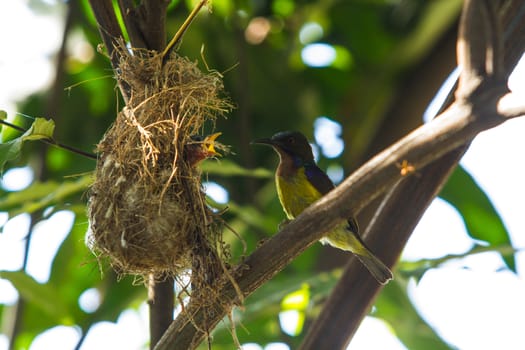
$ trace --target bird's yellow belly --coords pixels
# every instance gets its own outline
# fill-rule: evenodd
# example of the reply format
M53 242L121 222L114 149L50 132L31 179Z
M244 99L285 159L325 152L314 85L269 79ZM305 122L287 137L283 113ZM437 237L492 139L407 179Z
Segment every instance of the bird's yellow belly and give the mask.
M323 196L310 184L305 175L304 171L300 171L296 176L288 177L276 176L277 191L281 203L288 219L293 219L311 204Z

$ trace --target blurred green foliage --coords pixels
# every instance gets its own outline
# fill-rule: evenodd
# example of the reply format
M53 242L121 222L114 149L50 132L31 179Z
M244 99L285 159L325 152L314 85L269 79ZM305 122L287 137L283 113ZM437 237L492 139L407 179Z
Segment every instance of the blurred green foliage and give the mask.
M183 39L178 53L198 62L202 70L213 69L224 73L225 89L238 107L226 119L217 121L216 130L223 132L220 141L231 146L232 153L220 161L210 161L202 166L207 178L226 187L230 200L223 218L246 242L248 253L256 248L259 241L273 234L284 217L274 190L271 171L277 159L266 149L250 147L249 142L256 138L269 136L280 130L298 129L312 139L313 121L320 116L327 116L342 124L346 150L345 154L333 160L319 157L322 168L330 162L344 164L346 172L358 164L347 164L375 146L369 143L383 126L384 114L395 95L399 95L403 80L429 53L442 35L454 27L462 2L458 0L372 0L321 1L264 0L260 1L214 0L212 12L202 11ZM75 220L70 233L60 246L52 263L49 281L41 284L23 271L0 271L0 277L10 281L26 301L15 348L26 348L38 334L58 324L77 325L84 333L101 320L115 321L124 309L137 307L145 298L145 287L134 284L131 277L120 279L105 264L99 265L85 244L88 227L85 205L94 160L33 141L12 153L3 153L0 161L8 160L4 170L29 164L39 176L28 188L17 192L0 189L0 210L12 216L30 212L35 224L53 211L65 209L75 212ZM56 126L54 137L61 142L91 152L122 106L107 58L95 50L101 39L87 1L52 5L35 0L35 11L53 10L52 6L74 6L72 33L85 47L84 57L69 51L64 67L58 105L52 107L46 90L30 96L17 107L20 113L54 119ZM282 310L282 300L294 292L308 290L307 304L300 304L307 325L317 313L340 275L341 259L330 263L331 254L323 255L321 246L316 244L247 300L244 310L235 314L240 342L266 343L282 341L297 347L304 332L294 336L285 335L280 326L278 315ZM491 202L464 171L457 171L441 195L460 211L472 237L496 245L509 244L508 234ZM409 348L442 349L450 348L418 314L407 295L405 276L401 276L385 288L377 300L374 315L390 322L402 342ZM334 46L338 59L331 65L320 68L308 67L300 57L305 44L299 40L301 31L307 23L314 23L323 30L314 41ZM174 34L189 12L192 1L171 1L167 20L168 37ZM79 296L90 287L100 291L101 305L92 313L83 312L78 303ZM214 333L214 349L231 349L233 344L226 320ZM249 27L257 17L269 26L259 43L249 43ZM225 231L225 240L230 243L237 262L245 251L237 236ZM2 131L3 142L20 136L4 127ZM13 313L13 306L0 305L1 318ZM18 116L14 122L28 129L32 121ZM400 115L397 123L414 127ZM509 267L514 268L513 257L505 257ZM51 108L57 115L42 115ZM4 142L1 149L11 146Z

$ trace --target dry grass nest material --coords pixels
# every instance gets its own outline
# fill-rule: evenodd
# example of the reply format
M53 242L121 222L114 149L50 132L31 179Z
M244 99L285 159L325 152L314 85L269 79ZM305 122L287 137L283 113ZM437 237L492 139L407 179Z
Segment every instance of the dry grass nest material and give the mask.
M176 275L188 269L207 271L209 266L223 266L228 253L222 242L221 233L222 229L206 204L201 185L199 169L188 164L184 158L185 145L195 141L191 139L192 135L202 134L204 122L211 122L231 109L230 101L223 97L223 86L220 74L212 72L205 74L198 69L197 64L173 53L164 64L159 53L142 50L131 54L122 44L119 50L122 57L118 77L121 84L129 87L131 92L128 105L120 113L97 147L99 158L97 165L95 180L90 192L89 216L92 233L92 248L100 258L107 257L116 271L121 274L135 274Z

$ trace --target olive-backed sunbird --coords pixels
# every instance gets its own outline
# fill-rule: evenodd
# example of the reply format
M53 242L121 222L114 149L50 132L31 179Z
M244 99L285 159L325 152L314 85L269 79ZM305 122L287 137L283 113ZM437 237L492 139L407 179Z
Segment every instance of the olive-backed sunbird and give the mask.
M291 220L298 216L303 210L334 188L334 184L329 178L315 163L311 147L304 135L295 131L280 132L269 138L255 140L251 143L270 145L278 153L280 161L275 174L275 179L278 196L287 218ZM374 255L359 236L357 221L351 217L348 221L337 227L319 241L323 244L327 244L343 250L352 252L366 267L379 283L385 284L393 278L392 272Z

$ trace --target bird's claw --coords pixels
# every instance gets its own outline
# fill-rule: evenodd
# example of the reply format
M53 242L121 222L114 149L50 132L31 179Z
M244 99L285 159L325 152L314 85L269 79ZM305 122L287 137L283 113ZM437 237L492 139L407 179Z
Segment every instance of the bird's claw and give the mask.
M279 223L278 228L280 230L281 230L292 221L288 219L285 219Z

